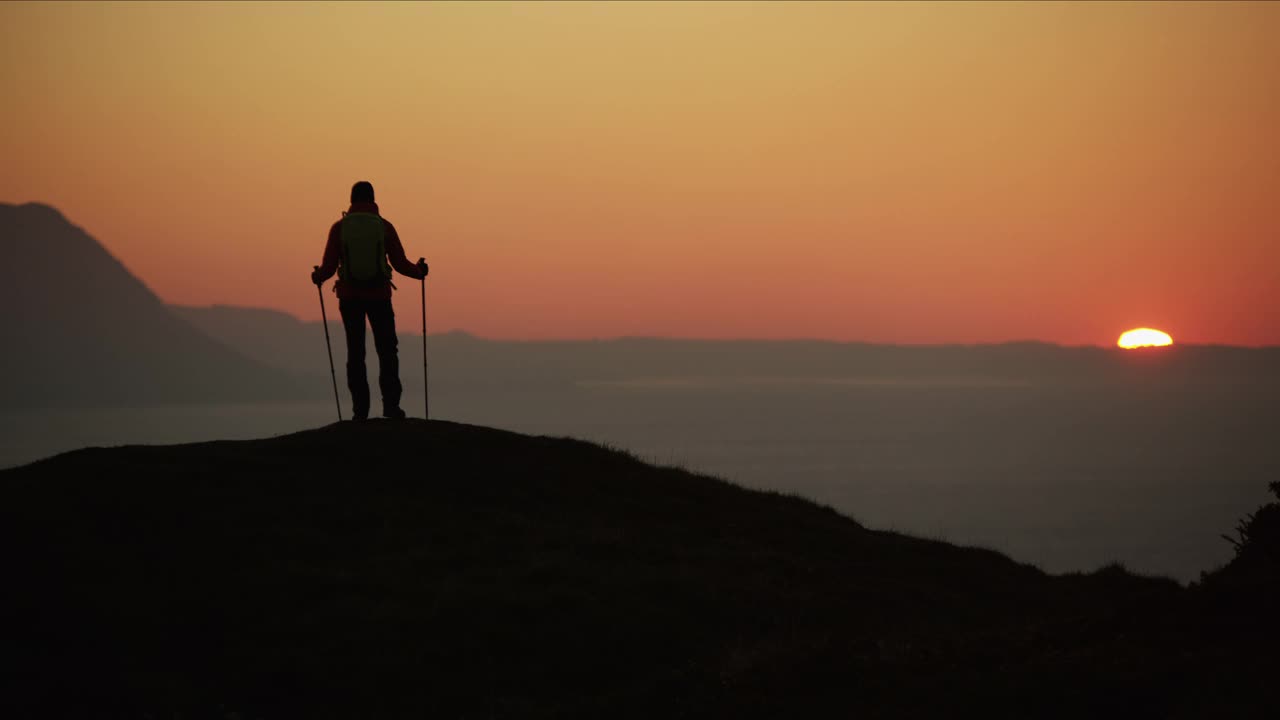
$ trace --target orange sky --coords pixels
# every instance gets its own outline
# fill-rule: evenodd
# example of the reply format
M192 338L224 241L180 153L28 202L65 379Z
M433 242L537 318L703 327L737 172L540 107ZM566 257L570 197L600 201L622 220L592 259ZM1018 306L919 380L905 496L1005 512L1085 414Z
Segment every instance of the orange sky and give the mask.
M306 278L356 179L370 179L412 257L428 256L431 330L463 329L489 337L805 337L919 343L1036 339L1071 344L1109 344L1128 326L1160 327L1182 342L1280 343L1280 4L1096 3L1065 4L591 3L508 4L0 4L0 89L4 98L0 202L50 202L93 234L164 299L175 303L267 306L318 319L315 291ZM418 325L416 283L405 278L397 301L403 326Z

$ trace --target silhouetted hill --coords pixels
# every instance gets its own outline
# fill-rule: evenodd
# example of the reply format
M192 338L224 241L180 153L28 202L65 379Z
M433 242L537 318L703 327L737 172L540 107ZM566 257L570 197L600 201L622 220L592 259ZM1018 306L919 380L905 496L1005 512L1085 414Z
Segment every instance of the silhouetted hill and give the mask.
M258 400L298 396L300 387L291 376L255 363L176 318L152 292L86 232L46 205L32 203L21 205L0 204L0 242L9 272L0 287L0 321L5 329L5 351L0 363L0 407L48 406L144 405L173 402Z
M1265 716L1273 707L1274 630L1229 598L1110 568L1091 575L1053 577L994 553L872 530L805 500L753 491L574 440L527 436L439 421L345 423L268 440L82 450L0 474L0 547L5 547L3 702L28 715L238 717L822 717L831 716L1150 717Z

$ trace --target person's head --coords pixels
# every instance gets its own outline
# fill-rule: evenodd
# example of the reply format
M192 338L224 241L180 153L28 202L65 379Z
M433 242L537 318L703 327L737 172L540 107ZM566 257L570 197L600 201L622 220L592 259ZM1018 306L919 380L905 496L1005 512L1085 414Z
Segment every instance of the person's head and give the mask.
M367 181L359 181L352 186L350 199L352 203L371 203L375 201L373 185Z

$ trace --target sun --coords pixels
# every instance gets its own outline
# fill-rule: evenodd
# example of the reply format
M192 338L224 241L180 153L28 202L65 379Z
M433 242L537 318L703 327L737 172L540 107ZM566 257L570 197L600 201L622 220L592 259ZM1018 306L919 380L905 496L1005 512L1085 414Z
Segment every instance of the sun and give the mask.
M1160 347L1172 345L1173 341L1170 335L1162 331L1150 328L1138 328L1124 332L1119 338L1117 343L1120 348L1129 349L1148 347Z

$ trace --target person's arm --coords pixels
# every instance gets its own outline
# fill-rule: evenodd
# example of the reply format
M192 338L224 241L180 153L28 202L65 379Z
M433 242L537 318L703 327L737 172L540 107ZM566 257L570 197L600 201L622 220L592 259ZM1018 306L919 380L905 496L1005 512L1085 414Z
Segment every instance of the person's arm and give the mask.
M323 256L322 263L317 270L312 273L312 281L319 285L334 275L338 267L340 255L340 223L335 223L330 230Z
M400 239L393 225L384 219L386 233L385 242L388 258L391 265L397 272L413 279L421 279L425 277L424 266L412 263L407 259Z

